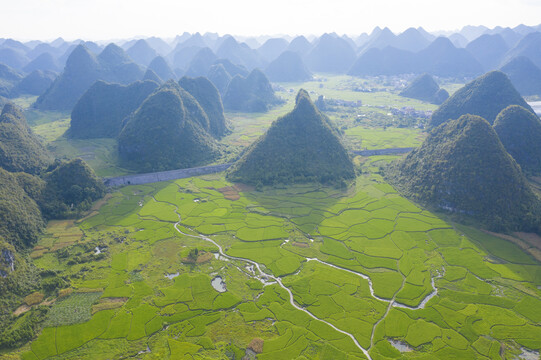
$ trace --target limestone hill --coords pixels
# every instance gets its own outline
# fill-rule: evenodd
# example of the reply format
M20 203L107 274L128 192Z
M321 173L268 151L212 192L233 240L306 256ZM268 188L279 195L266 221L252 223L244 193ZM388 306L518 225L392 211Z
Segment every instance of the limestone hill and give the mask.
M38 173L46 167L52 162L52 158L40 141L32 132L26 121L25 117L15 105L8 103L3 108L0 118L0 167L11 172L26 172L34 174Z
M520 94L524 96L535 95L541 95L541 69L536 66L529 58L522 56L514 58L504 65L500 70L506 74Z
M80 215L81 212L89 209L94 201L104 196L105 192L105 188L102 182L88 165L87 163L77 158L66 162L62 162L52 171L44 176L46 183L38 202L45 217L51 219L67 218Z
M516 105L512 105L501 111L496 118L493 126L501 141L507 151L521 167L524 172L537 174L541 172L541 122L538 117L522 107Z
M229 180L255 185L261 184L266 185L287 184L313 182L338 184L355 177L353 165L346 150L343 146L337 133L326 116L318 111L305 90L300 90L297 95L295 108L289 113L277 119L265 133L249 147L245 153L229 171L228 176Z
M312 48L312 44L303 36L302 35L295 38L291 41L286 49L286 51L292 51L297 53L301 56L303 56L309 52Z
M194 97L205 112L209 121L209 129L211 134L215 137L221 137L226 134L227 129L221 97L218 91L211 81L204 77L189 78L185 76L179 80L179 85Z
M311 71L318 72L341 73L345 73L351 66L355 60L356 56L354 51L347 41L339 37L329 34L323 34L315 45L306 56L305 60L308 67Z
M265 41L257 50L266 62L271 62L277 58L289 45L288 41L282 38L272 38Z
M526 35L511 49L507 53L503 62L507 62L516 57L523 56L528 58L539 68L541 68L541 32L533 32Z
M39 209L36 203L24 190L19 183L18 174L13 174L0 167L0 200L0 216L2 220L0 224L0 239L4 239L18 249L21 249L32 245L36 242L44 226L44 222Z
M126 52L130 57L133 61L142 66L148 66L153 59L158 55L156 51L150 46L146 40L140 39L134 43L131 47L126 50Z
M0 63L0 96L7 97L12 96L11 92L16 84L24 77L15 70L10 67Z
M49 71L57 72L61 71L61 67L56 59L49 53L45 52L40 55L33 60L25 66L23 70L28 73L32 72L36 70Z
M496 69L509 49L502 36L498 34L484 34L471 42L466 46L466 50L470 52L483 67L485 71L488 71Z
M127 167L144 172L158 171L191 167L201 165L215 158L219 152L216 142L208 132L209 126L208 118L202 108L192 96L175 82L170 81L146 99L141 106L130 118L122 130L118 139L121 162Z
M301 58L297 53L290 51L285 51L269 64L265 70L265 73L271 82L298 82L310 80L312 76L310 72L305 65Z
M531 108L520 95L506 75L499 71L492 71L472 81L457 91L434 112L430 120L430 126L435 127L450 119L457 119L461 116L467 114L477 115L482 117L492 124L499 112L509 105L519 105L534 113Z
M162 84L163 82L163 81L153 70L149 69L147 69L144 75L142 80L144 81L147 80L153 81L159 84Z
M468 114L447 122L433 129L420 148L414 150L405 157L392 165L387 171L388 180L401 192L407 196L431 206L478 219L494 230L540 230L541 210L539 201L530 188L519 167L510 155L506 152L495 131L486 120L478 116Z
M186 76L194 77L201 76L205 76L208 72L210 68L215 62L218 58L210 48L206 47L198 52L193 58L190 63L185 73Z
M418 74L429 73L436 76L447 77L467 77L480 74L484 71L478 61L466 50L461 48L456 48L449 39L443 37L439 37L432 42L429 46L417 52L413 52L389 46L381 49L375 48L371 48L361 54L348 71L349 75L357 76L370 75L390 75L407 74L411 73Z
M110 84L103 81L97 81L85 93L79 100L72 111L70 127L67 133L67 137L80 139L89 138L113 138L117 137L121 130L123 120L138 108L151 93L158 88L158 84L152 81L136 82L127 86L118 84Z
M232 78L225 68L222 64L215 64L210 67L207 77L215 86L223 97L225 94L228 85Z
M103 80L109 82L128 84L143 78L143 72L140 67L133 62L120 47L110 44L102 51L98 57L94 56L84 45L78 45L72 52L67 60L65 70L55 81L48 90L37 99L34 106L39 109L46 110L71 110L77 101L92 84L98 80Z
M164 58L160 56L156 56L151 62L148 67L148 69L154 71L159 78L164 81L167 81L171 79L176 79L176 75L170 67Z
M22 94L39 95L43 93L49 88L56 78L56 74L50 71L35 70L22 79L12 90L11 96L14 97L18 96Z
M260 70L255 69L245 78L240 75L236 75L229 84L223 100L224 107L228 110L248 112L263 112L268 110L269 106L281 102L275 95L274 91L267 78Z
M414 79L412 83L407 86L400 94L400 96L416 99L437 104L443 103L449 96L447 92L443 88L442 90L430 74L424 74Z

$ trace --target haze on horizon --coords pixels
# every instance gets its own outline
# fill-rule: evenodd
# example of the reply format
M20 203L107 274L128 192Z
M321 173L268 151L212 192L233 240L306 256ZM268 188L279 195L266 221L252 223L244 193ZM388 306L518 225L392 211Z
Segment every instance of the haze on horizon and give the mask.
M375 26L388 27L396 34L410 27L422 27L429 31L447 31L458 30L466 25L482 25L492 28L496 26L514 27L520 24L535 25L540 24L541 0L458 0L452 1L430 0L368 0L364 1L336 0L332 4L327 0L281 0L265 1L231 0L226 1L206 0L189 1L173 0L26 0L10 1L4 0L0 18L3 30L0 37L24 40L50 40L60 37L70 41L79 38L87 40L101 40L152 36L173 37L184 32L216 32L221 35L228 34L248 36L284 34L295 35L321 34L327 32L355 35L371 31Z

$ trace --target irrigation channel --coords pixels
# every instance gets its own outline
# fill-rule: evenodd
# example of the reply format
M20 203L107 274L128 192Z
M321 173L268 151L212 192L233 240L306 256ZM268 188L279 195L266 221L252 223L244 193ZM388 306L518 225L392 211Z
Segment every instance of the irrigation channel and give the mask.
M374 292L372 282L369 276L341 267L322 261L316 258L306 258L306 261L316 261L327 266L354 274L368 281L371 295L378 300L389 304L383 317L374 324L371 337L371 344L369 348L365 350L352 334L338 328L334 325L325 320L319 318L304 308L296 304L294 300L294 296L291 290L282 283L281 278L267 273L262 270L260 264L254 261L249 259L232 256L225 253L220 245L210 238L201 234L195 235L186 233L178 228L181 222L181 216L178 212L177 206L175 212L179 218L178 222L174 224L175 230L179 233L185 236L201 239L211 243L216 246L220 255L227 259L241 261L253 265L257 270L260 276L254 275L254 277L265 285L276 283L282 288L288 292L290 303L296 309L304 312L314 319L324 323L331 327L335 330L351 338L354 343L364 354L370 360L372 359L368 351L372 346L375 327L386 317L391 307L407 308L413 310L422 309L431 298L437 295L438 290L435 286L435 281L433 276L431 282L433 290L430 294L426 296L418 306L413 307L396 302L394 299L385 299L377 296ZM438 273L437 278L442 277L443 273ZM274 280L270 283L268 279Z

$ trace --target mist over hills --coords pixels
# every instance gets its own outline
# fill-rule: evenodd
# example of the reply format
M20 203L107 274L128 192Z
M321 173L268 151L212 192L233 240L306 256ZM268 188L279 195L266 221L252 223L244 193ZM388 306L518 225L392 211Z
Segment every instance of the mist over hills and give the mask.
M458 119L461 115L469 114L481 116L491 124L493 123L497 115L505 108L510 105L519 105L531 112L533 115L533 110L526 102L514 87L508 77L503 73L499 71L493 71L477 78L458 90L437 109L432 115L430 122L430 126L435 127L451 119Z
M239 75L233 77L228 86L225 94L223 98L224 107L228 110L250 112L262 112L267 111L269 106L281 102L275 95L273 90L266 76L260 70L255 69L246 77Z
M516 105L511 105L502 110L495 119L493 127L506 150L515 160L521 167L523 171L529 174L537 174L541 173L541 122L538 117L531 112L520 106Z
M306 64L311 71L317 72L340 73L345 73L351 66L355 60L355 53L348 42L341 38L329 34L325 34L320 37L314 47L307 53L305 58Z
M184 76L209 76L211 67L222 59L250 71L255 68L266 69L286 51L296 52L310 72L324 72L362 76L369 75L432 74L436 76L466 78L479 75L483 72L499 68L517 57L525 56L537 66L541 67L541 54L539 50L540 26L521 26L514 28L467 26L457 32L438 37L420 28L409 28L400 33L394 33L387 27L382 28L376 27L372 32L354 36L327 34L317 37L311 42L304 36L259 37L245 38L209 33L185 33L173 39L162 39L157 37L141 38L110 44L106 47L93 42L78 40L70 42L60 38L50 42L33 41L24 43L11 39L0 41L0 63L19 71L24 76L36 70L61 72L59 80L36 104L37 108L69 110L83 91L79 88L87 88L97 79L125 84L144 78L158 80L150 74L144 77L148 67L163 81ZM73 72L73 61L67 62L71 55L83 62L80 53L79 45L86 47L90 56L94 56L99 65L93 67L88 60L87 75L79 75ZM223 71L212 70L212 74L218 79L216 84L221 94L225 94L226 89ZM73 95L54 95L73 81L86 84L75 84ZM231 78L236 75L223 65ZM151 64L161 56L161 64ZM282 81L272 76L272 81Z
M291 51L286 51L282 53L265 68L265 73L271 82L297 82L310 80L312 76L311 72L309 71L298 53Z
M541 95L541 69L534 64L530 59L524 56L520 56L514 58L499 69L508 76L515 87L523 96L534 95Z
M11 91L11 96L14 97L25 94L34 95L40 95L44 93L52 84L56 78L57 74L50 71L34 70L22 79L16 85Z
M129 85L110 84L100 80L92 85L81 97L75 105L71 114L71 121L67 136L71 138L113 138L117 137L121 130L123 120L140 106L143 101L158 87L157 83L152 81L136 82Z
M271 62L277 58L281 54L282 54L289 45L288 41L282 38L270 38L260 47L257 50L262 57L266 62Z
M148 69L153 71L162 81L167 81L171 79L177 79L175 74L163 56L156 56L149 64Z
M464 77L477 75L483 72L482 67L469 52L464 49L456 48L449 39L440 36L424 49L416 53L388 46L382 49L372 48L361 54L348 72L348 74L357 76L368 75L396 75L410 73L415 73L419 74L426 73L444 77Z
M143 39L139 39L141 40L136 41L133 45L126 50L126 54L136 63L141 66L145 67L149 65L152 60L158 56L158 53Z
M541 68L541 32L532 32L525 36L520 41L516 46L509 50L504 59L504 62L510 61L514 57L524 56L530 59L537 67Z
M428 74L423 74L412 81L399 95L424 101L431 102L438 105L444 102L449 96L448 92L444 89L440 89L439 85L436 82L433 77Z
M57 59L56 59L48 52L44 52L31 61L26 65L24 66L23 71L29 73L36 70L40 70L57 72L61 71L61 67Z
M114 44L110 44L96 57L83 45L79 45L70 55L67 61L64 71L55 81L47 91L38 98L35 104L36 108L44 110L71 110L79 98L95 81L100 80L125 84L129 84L142 78L144 74L141 68L131 60L121 48Z
M496 69L509 49L509 48L501 35L497 34L492 35L486 34L479 37L468 44L466 48L476 59L483 67L484 71L488 71Z
M302 56L306 55L310 50L312 48L312 44L303 36L298 36L291 41L285 51L290 51L295 52Z

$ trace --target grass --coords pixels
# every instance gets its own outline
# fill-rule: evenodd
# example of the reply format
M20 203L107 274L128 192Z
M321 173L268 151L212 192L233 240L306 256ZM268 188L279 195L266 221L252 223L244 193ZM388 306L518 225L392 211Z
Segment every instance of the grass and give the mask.
M86 161L94 170L98 176L104 177L125 175L131 172L118 166L118 156L117 143L115 139L106 138L96 139L68 139L64 136L60 136L48 144L48 148L58 157L63 157L72 158L79 157Z
M425 136L419 129L405 128L396 128L392 127L382 128L377 128L362 126L357 126L346 129L345 132L345 136L353 145L355 150L368 149L400 148L411 147L419 147Z

